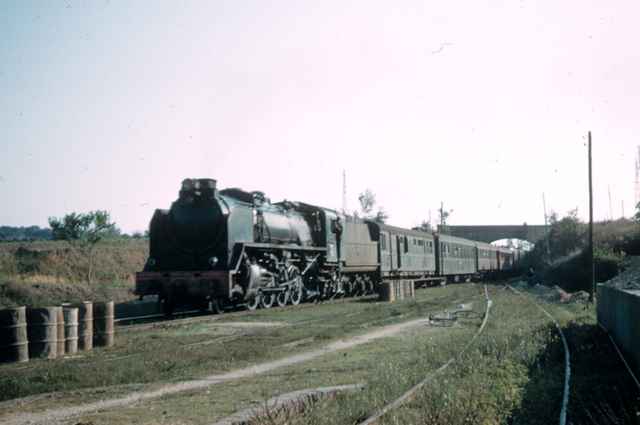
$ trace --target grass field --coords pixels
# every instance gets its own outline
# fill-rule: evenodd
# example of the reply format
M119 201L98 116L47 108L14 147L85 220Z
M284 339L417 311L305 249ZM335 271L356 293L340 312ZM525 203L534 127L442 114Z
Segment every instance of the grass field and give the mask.
M82 354L77 358L54 361L35 360L23 365L8 364L0 366L0 396L3 400L54 391L69 391L84 388L107 388L123 385L163 383L178 380L194 379L208 373L224 371L279 357L320 346L338 338L363 332L374 327L422 317L457 300L462 300L478 293L477 288L470 286L442 287L430 292L423 291L418 301L395 304L389 304L356 299L346 303L306 305L285 309L262 310L241 315L225 316L211 316L193 321L163 322L153 325L117 329L117 343L115 347ZM233 326L226 326L227 322L233 322ZM114 387L113 392L122 391Z
M258 311L242 315L215 316L119 329L116 348L100 349L76 358L53 361L34 361L25 365L0 365L0 393L6 401L0 404L0 421L18 412L36 412L121 396L138 391L149 391L167 385L306 352L395 323L404 322L449 308L463 302L473 301L473 311L450 327L420 326L401 333L267 372L258 376L219 383L206 388L178 392L120 407L84 413L68 423L105 424L209 424L246 407L263 406L266 400L283 393L324 386L363 383L366 389L315 403L300 414L257 418L257 424L355 424L372 414L459 353L478 329L485 307L481 285L465 284L417 290L417 300L392 304L363 300ZM544 424L557 422L562 394L563 352L556 330L532 302L533 296L521 297L498 285L489 287L493 305L486 330L465 353L443 373L435 376L412 401L382 418L382 424L494 424L503 423ZM593 309L582 304L544 304L567 331L574 356L569 415L570 423L636 423L637 396L624 370L596 329ZM26 396L32 399L18 403L10 399Z

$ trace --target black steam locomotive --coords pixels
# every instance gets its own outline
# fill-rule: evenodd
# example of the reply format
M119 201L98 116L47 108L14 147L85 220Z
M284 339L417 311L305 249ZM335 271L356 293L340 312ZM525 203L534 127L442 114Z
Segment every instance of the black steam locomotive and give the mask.
M306 299L357 295L375 292L382 279L411 279L421 283L437 280L469 278L481 273L512 267L513 255L510 251L465 239L384 225L343 215L333 210L299 202L285 201L272 204L263 192L231 188L218 191L214 179L185 179L178 197L169 210L156 210L150 224L150 254L143 271L136 274L135 293L140 296L157 295L164 306L165 313L170 314L177 304L190 304L220 312L230 306L244 304L250 309L297 304Z

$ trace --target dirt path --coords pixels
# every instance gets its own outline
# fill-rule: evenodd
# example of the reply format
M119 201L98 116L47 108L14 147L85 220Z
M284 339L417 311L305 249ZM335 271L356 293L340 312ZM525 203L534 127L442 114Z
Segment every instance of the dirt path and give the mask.
M264 416L268 413L272 415L276 415L284 410L290 411L295 410L302 411L306 405L311 404L321 398L330 397L340 392L360 390L364 389L364 384L352 384L329 387L324 387L302 390L284 394L272 398L262 405L248 408L215 422L213 425L237 425L250 423L251 419L257 417Z
M167 385L155 390L136 392L120 398L110 399L64 408L47 410L40 413L26 413L0 417L0 422L6 425L29 425L58 423L74 416L90 413L95 411L126 406L143 401L177 393L207 388L211 386L270 372L276 369L293 365L311 360L326 354L355 347L375 340L397 334L415 327L428 325L430 319L424 318L387 326L362 335L336 341L318 349L272 361L220 374L211 375L197 380L193 380Z

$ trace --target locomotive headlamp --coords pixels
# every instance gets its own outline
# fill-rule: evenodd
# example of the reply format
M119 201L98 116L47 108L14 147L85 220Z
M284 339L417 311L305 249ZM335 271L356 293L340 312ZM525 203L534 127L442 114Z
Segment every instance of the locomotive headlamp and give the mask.
M218 259L216 256L212 256L214 257L210 257L208 261L211 266L214 267L216 266L219 260Z

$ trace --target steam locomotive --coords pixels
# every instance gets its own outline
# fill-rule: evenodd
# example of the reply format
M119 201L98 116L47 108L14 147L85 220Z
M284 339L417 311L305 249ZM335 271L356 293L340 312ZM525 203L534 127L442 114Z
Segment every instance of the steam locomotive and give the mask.
M136 274L135 292L138 296L157 295L166 313L171 315L177 304L188 304L220 312L232 306L245 305L250 310L290 304L296 305L306 299L361 295L376 292L381 281L389 279L410 279L421 285L436 281L469 279L480 274L511 268L515 257L511 251L483 243L446 235L390 226L341 214L334 210L300 202L285 201L273 203L260 191L247 192L237 188L217 189L215 179L184 179L177 199L168 210L156 210L150 222L150 253L143 271Z

